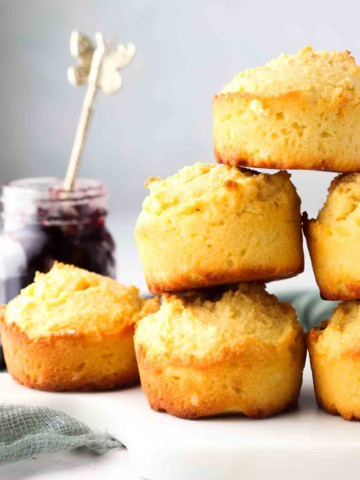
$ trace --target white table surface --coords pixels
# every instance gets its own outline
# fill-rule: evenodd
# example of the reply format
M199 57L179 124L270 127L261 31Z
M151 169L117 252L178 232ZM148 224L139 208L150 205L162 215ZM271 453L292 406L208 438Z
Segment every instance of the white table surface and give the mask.
M107 479L130 480L139 480L139 477L133 473L129 463L128 453L125 448L111 450L104 455L99 457L91 456L85 452L62 452L42 455L35 459L24 460L13 464L0 466L0 480L65 480L85 478L87 480L96 480L102 478Z
M83 477L87 480L104 479L139 480L130 466L128 450L124 447L118 447L110 450L102 455L94 455L86 449L83 449L39 455L33 458L6 465L0 466L0 480L50 480L79 479ZM45 405L65 412L97 430L102 431L108 431L121 441L117 432L122 432L123 428L119 426L117 431L110 432L117 413L118 397L122 398L126 390L120 390L102 393L50 393L29 389L18 384L5 372L0 372L0 401L7 403L16 403L32 405ZM112 397L112 403L108 404L108 397Z
M86 451L75 451L48 455L0 467L0 480L45 479L111 479L140 480L134 473L153 480L256 480L288 480L319 479L338 480L342 477L347 480L357 480L360 466L359 447L360 449L359 422L350 422L327 414L318 408L315 401L310 368L308 363L304 373L304 381L298 408L264 420L254 420L239 416L233 417L210 418L197 421L184 420L150 410L144 395L138 387L111 392L97 393L52 393L35 391L19 385L6 373L0 373L0 389L4 402L46 405L63 411L84 422L93 428L107 431L129 447L129 455L124 448L113 449L102 456L95 456Z

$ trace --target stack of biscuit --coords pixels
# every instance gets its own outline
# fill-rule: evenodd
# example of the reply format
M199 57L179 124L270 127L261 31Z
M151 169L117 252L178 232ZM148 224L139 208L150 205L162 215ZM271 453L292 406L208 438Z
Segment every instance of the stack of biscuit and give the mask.
M147 182L151 193L145 200L135 230L138 248L149 291L162 296L163 302L158 312L145 318L138 324L135 335L135 347L142 386L152 408L185 418L192 418L229 413L241 413L254 418L262 418L292 407L297 403L301 385L305 354L304 334L292 307L266 292L264 282L293 276L303 270L300 200L287 172L281 172L271 175L240 169L234 166L197 163L164 180L152 179Z
M343 418L360 420L360 173L339 174L331 183L328 197L316 220L309 221L305 218L304 227L314 271L321 294L324 299L342 301L335 310L331 318L323 322L319 328L313 328L308 335L308 346L313 374L314 384L318 405L331 414L340 414ZM360 172L360 159L357 168Z
M138 323L135 336L135 347L143 389L152 408L186 418L191 418L228 413L241 413L256 419L277 413L296 404L301 386L305 354L304 334L292 307L266 292L264 282L293 276L303 271L303 260L300 201L286 169L330 170L349 174L340 176L331 184L329 197L317 220L308 222L304 215L305 231L317 280L323 297L329 299L350 300L360 298L359 254L360 226L360 176L354 172L360 171L360 71L349 52L315 52L308 46L294 55L282 55L265 66L248 70L238 75L213 100L215 155L219 165L197 163L164 180L149 178L150 195L145 199L135 232L141 261L150 292L163 297L161 308ZM318 403L330 412L338 412L348 418L360 416L360 333L360 303L355 300L341 304L329 322L310 332L308 340ZM275 168L283 171L270 175L239 167Z
M135 346L142 385L152 408L188 418L227 413L240 413L257 418L277 413L296 404L300 391L305 354L304 334L292 306L282 303L266 292L264 282L293 276L303 271L303 260L300 200L287 172L283 171L271 175L237 167L241 165L265 167L270 155L264 143L276 142L275 132L265 125L271 118L268 100L274 76L266 68L251 70L235 78L234 89L227 87L214 100L214 129L216 158L222 165L197 163L164 180L149 179L150 195L145 199L135 232L141 261L150 293L163 295L163 304L158 312L143 319L138 325L135 336ZM284 112L280 112L281 104L275 114L282 122L285 135ZM279 67L274 66L275 76L279 77L278 70L284 60L280 60ZM237 85L241 76L245 78L242 87ZM283 162L278 162L277 167L284 168Z
M308 345L317 400L319 405L330 413L340 414L347 419L360 419L360 186L360 141L360 69L349 52L314 52L309 46L295 55L282 55L265 66L247 71L237 76L214 101L215 153L218 161L226 164L293 169L297 168L342 172L330 185L328 197L316 220L309 221L304 213L304 229L315 275L323 299L343 301L335 311L331 319L311 330L308 336Z

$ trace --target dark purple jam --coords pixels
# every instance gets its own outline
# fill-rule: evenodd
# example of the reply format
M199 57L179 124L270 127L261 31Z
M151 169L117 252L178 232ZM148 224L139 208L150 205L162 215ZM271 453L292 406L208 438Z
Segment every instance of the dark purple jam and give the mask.
M53 225L28 225L12 233L11 237L22 245L27 261L26 271L21 282L32 283L36 271L47 272L52 266L55 260L80 267L93 272L108 276L114 277L115 273L114 250L114 242L101 217L95 217L73 224Z
M0 252L0 304L5 304L17 295L21 290L32 282L37 271L48 272L55 261L71 264L99 274L115 278L115 243L105 224L107 213L107 197L105 188L97 182L89 180L79 180L73 192L64 194L58 179L24 179L5 185L3 193L3 215L4 225L2 254Z

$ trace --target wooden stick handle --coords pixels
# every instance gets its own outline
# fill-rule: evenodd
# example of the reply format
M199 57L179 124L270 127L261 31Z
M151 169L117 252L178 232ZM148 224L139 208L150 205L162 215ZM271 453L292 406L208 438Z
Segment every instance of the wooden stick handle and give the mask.
M106 52L106 48L104 38L101 33L96 33L96 40L97 46L92 59L88 82L88 87L85 95L81 112L76 132L73 146L64 183L64 190L71 191L73 188L75 180L80 164L82 154L84 147L85 141L94 107L102 61Z

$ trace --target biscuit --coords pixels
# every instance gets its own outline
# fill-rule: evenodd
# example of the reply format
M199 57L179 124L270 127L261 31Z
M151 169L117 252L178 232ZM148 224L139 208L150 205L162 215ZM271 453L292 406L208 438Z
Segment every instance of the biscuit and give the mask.
M135 336L135 346L142 386L151 408L180 417L193 419L206 416L240 413L253 418L261 418L278 413L296 405L301 387L306 350L303 329L297 321L295 311L290 304L280 303L276 297L267 293L263 284L252 283L217 291L192 292L186 295L165 294L159 311L141 320L137 325Z
M215 155L218 162L234 165L282 169L303 169L326 170L340 172L360 172L360 138L358 134L360 130L360 69L349 52L326 51L314 52L310 46L293 55L282 55L278 58L269 62L263 67L253 68L237 75L213 100L213 124Z
M137 288L123 286L111 279L68 265L57 263L48 274L37 274L34 283L26 288L4 308L0 327L4 353L8 370L14 379L26 386L38 389L52 391L79 390L103 390L132 385L138 383L139 378L133 342L135 324L141 317L156 310L159 305L158 299L144 300L139 297Z
M137 221L135 235L142 266L150 292L154 294L173 291L180 291L247 281L267 281L290 277L303 271L303 257L300 206L300 200L287 172L279 172L273 175L263 174L230 166L202 163L197 163L192 166L183 168L176 174L164 180L154 179L149 184L150 194L144 201L142 211Z
M328 197L316 220L307 221L307 216L304 217L304 229L315 275L322 297L331 300L347 300L360 299L360 174L347 174L336 177L330 185Z
M319 406L331 414L339 414L345 419L350 420L355 419L360 421L360 301L342 302L335 310L330 320L326 321L318 328L313 328L309 333L307 339L316 396Z

